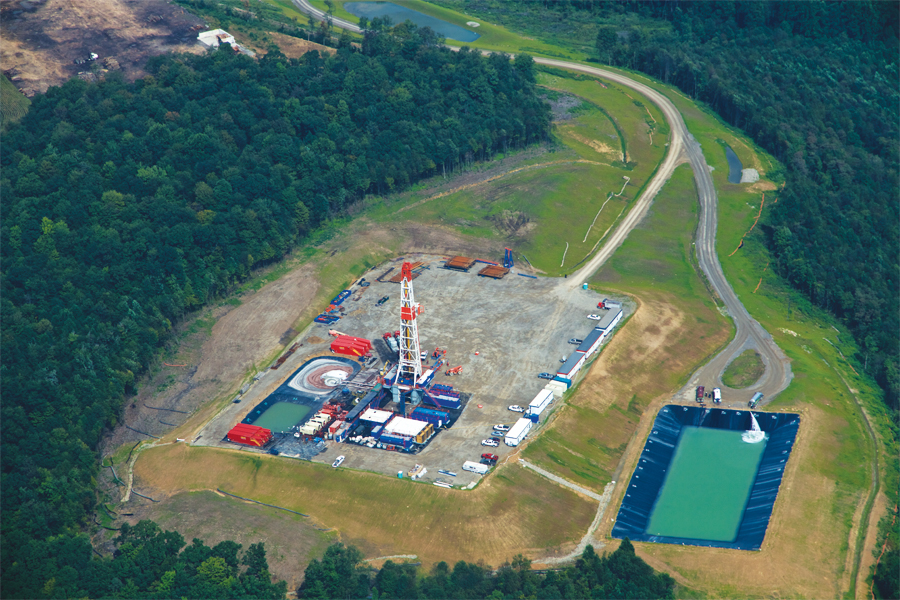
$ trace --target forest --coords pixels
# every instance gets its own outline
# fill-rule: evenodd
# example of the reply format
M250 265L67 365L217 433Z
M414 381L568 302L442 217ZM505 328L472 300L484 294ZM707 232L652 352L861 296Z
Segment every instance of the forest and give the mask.
M326 220L342 214L366 193L383 193L547 137L550 111L536 94L532 59L448 51L432 31L404 24L387 31L369 31L359 49L343 42L335 55L324 58L315 52L289 60L274 47L258 61L225 49L203 55L163 56L148 61L149 76L130 84L113 74L95 85L74 79L35 98L27 115L6 131L3 141L0 218L2 353L2 517L2 590L28 590L28 598L77 595L53 590L53 581L70 580L92 554L85 537L97 499L93 481L99 467L98 445L106 430L117 425L122 405L184 316L227 294L255 268L277 260ZM19 562L27 548L28 563Z
M540 573L533 571L529 560L521 555L494 571L490 566L459 561L451 569L445 561L435 564L426 575L413 565L392 563L389 559L374 576L371 569L361 565L362 555L355 547L336 544L328 548L321 561L313 560L307 568L303 583L297 592L297 597L303 599L354 598L388 598L400 600L429 599L472 599L501 600L505 598L530 598L544 600L598 598L648 600L674 598L675 580L665 573L657 573L635 553L632 543L626 538L613 553L598 555L590 544L572 566Z

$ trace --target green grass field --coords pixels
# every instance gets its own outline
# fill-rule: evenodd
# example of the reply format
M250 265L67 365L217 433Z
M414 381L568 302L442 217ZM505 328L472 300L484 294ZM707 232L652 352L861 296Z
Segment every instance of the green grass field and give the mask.
M0 116L2 116L2 129L5 129L9 124L17 121L25 115L30 107L31 101L19 91L5 75L0 75Z
M694 367L728 338L729 324L717 311L691 261L691 241L698 213L697 199L690 168L681 165L656 199L647 217L631 234L612 258L591 281L600 290L614 289L636 296L645 304L628 325L623 326L597 360L596 364L550 428L527 446L524 457L561 476L591 489L600 490L609 482L624 453L626 445L649 403L659 395L674 389ZM635 328L650 330L650 335L664 335L665 346L646 353L632 343ZM634 322L644 318L643 311L656 311L662 304L675 309L668 318L672 321L666 329ZM605 378L601 382L597 376L602 371L615 374L615 381Z
M722 376L723 383L727 386L736 389L740 389L748 387L755 383L762 375L765 371L765 367L758 352L754 350L747 350L738 357L727 366Z
M579 540L594 516L596 504L515 464L499 469L489 482L470 492L451 491L431 485L295 460L207 448L191 448L178 443L144 451L134 470L140 486L165 492L178 490L195 491L219 488L237 495L311 515L311 522L340 530L342 541L357 545L369 556L416 554L423 563L482 559L496 565L526 548L545 553ZM554 517L560 514L567 515L563 521Z
M526 39L500 26L494 25L477 18L420 0L402 0L399 4L422 13L477 32L481 37L473 42L465 44L448 39L447 43L453 45L466 45L474 48L511 53L524 52L537 55L578 60L586 58L583 54L567 50L562 50L556 46L534 39ZM334 0L334 16L354 23L359 23L359 18L344 9L343 5L352 0ZM311 0L310 3L317 9L328 12L324 0ZM481 24L478 28L470 28L465 23L469 21L475 21ZM279 2L284 0L265 0L271 2Z

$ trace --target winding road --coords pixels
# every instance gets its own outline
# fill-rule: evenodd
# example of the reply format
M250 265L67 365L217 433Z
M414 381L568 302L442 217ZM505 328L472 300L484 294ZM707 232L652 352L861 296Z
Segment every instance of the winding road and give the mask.
M667 97L655 89L619 73L604 69L561 60L533 57L536 63L580 72L611 81L640 93L656 105L666 117L670 128L669 148L665 158L626 217L596 254L570 278L561 281L556 291L564 294L571 293L598 270L622 243L631 231L646 215L652 201L680 163L687 161L693 170L701 208L700 223L695 244L699 264L714 291L718 295L735 324L735 337L726 348L694 373L685 387L674 395L679 400L692 400L695 386L722 387L723 407L745 406L754 392L763 392L766 403L787 387L792 379L790 361L760 324L750 316L725 277L715 250L715 240L717 225L717 193L700 145L689 132L679 111ZM726 388L722 382L722 374L729 363L746 349L754 349L761 355L765 368L764 374L752 387L741 390ZM320 20L330 18L333 25L359 33L360 27L345 20L331 17L311 6L307 0L292 0L298 9Z

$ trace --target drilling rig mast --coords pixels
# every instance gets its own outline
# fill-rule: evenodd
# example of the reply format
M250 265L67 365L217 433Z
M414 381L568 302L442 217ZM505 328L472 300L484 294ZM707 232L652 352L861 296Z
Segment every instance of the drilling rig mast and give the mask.
M397 380L401 382L404 388L408 385L408 389L414 388L422 373L422 367L420 349L416 318L422 311L420 306L414 299L411 264L404 261L401 270L401 315L399 368Z

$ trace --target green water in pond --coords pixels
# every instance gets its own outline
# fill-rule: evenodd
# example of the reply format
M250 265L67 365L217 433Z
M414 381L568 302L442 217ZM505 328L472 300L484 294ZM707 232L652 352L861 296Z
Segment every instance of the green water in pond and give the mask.
M254 425L268 429L274 432L287 432L295 425L310 411L310 407L286 402L279 402L266 409L253 424Z
M742 441L741 436L743 432L686 426L683 430L664 483L650 518L646 533L653 535L721 541L732 541L737 535L746 502L756 476L758 466L767 441L751 444Z

